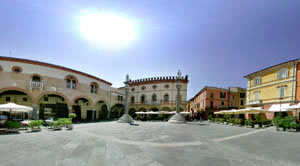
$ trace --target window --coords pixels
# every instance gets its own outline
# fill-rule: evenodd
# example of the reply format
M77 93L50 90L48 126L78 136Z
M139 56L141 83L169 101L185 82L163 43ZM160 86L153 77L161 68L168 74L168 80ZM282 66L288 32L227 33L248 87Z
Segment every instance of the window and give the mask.
M27 102L27 98L25 97L23 97L23 102Z
M18 66L14 66L13 68L12 66L12 71L15 73L21 73L22 72L22 68Z
M123 101L123 96L118 95L117 98L118 101Z
M141 97L141 103L145 103L145 96L143 94Z
M48 96L45 96L44 99L44 101L48 101Z
M259 97L260 93L259 95L260 92L259 91L255 91L254 94L254 99L255 101L260 99L260 95Z
M169 96L170 95L166 94L164 96L164 102L168 102L169 100Z
M213 108L214 106L214 102L212 101L210 101L210 108Z
M9 102L11 101L10 97L6 97L6 101Z
M168 89L169 87L168 83L167 85L166 83L165 88Z
M68 79L66 81L66 86L67 88L71 88L71 81L72 80Z
M135 102L135 97L133 95L131 98L131 104L134 104Z
M284 68L285 69L281 69L277 74L277 79L281 79L289 77L288 76L288 69Z
M76 89L76 85L78 81L77 81L75 77L68 75L70 76L68 76L65 78L66 82L66 87L70 89Z
M244 104L244 100L240 100L240 105L243 106Z
M152 101L157 101L157 97L154 93L152 96Z
M214 96L214 94L212 93L210 93L210 98L213 98Z
M222 107L223 106L225 105L223 100L221 103Z
M277 87L278 97L281 98L286 96L287 86L285 85L283 86L281 86Z
M33 82L40 82L41 80L39 76L33 76L32 79Z
M76 89L76 81L74 80L72 80L72 86L71 84L72 89Z
M144 90L147 88L144 86L143 85L141 89Z
M245 93L240 93L240 98L245 98Z
M158 87L155 85L153 85L152 88L155 89Z
M220 92L220 98L226 98L226 93L224 92Z
M97 94L97 89L98 87L96 83L91 83L90 88L90 92L96 94Z
M131 91L134 92L135 90L135 88L132 88Z
M258 75L257 77L255 77L254 81L254 85L260 85L261 83L261 79Z

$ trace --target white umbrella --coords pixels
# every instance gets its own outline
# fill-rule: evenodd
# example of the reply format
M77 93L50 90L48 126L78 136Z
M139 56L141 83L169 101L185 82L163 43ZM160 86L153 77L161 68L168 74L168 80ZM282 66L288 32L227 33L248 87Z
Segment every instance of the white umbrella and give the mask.
M4 104L0 105L0 111L7 112L28 112L33 110L33 108L31 107L26 106L22 105L20 105L13 103L6 103L8 104Z
M139 112L135 112L135 114L145 114L145 112L141 112L143 111Z
M285 109L290 110L300 109L300 103L296 104L298 105L293 105L288 107L288 108Z

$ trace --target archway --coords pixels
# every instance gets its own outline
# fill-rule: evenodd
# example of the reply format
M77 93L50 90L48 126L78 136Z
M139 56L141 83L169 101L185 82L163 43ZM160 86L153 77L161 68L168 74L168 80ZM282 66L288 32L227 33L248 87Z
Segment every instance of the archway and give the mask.
M0 104L4 104L9 103L11 102L16 104L23 105L27 106L32 107L33 103L32 97L28 95L28 94L18 90L5 90L7 91L2 91L0 94ZM14 119L26 119L30 117L31 117L30 113L15 113L17 114L13 114L12 117ZM1 114L6 116L9 117L9 113L5 112L2 112Z
M134 108L130 108L129 111L129 115L133 118L137 117L136 116L135 111L136 113L136 109Z
M108 115L108 107L105 103L104 101L100 101L96 103L96 107L97 115L96 119L99 120L106 120Z
M81 121L82 120L87 121L91 121L95 119L95 111L93 111L93 106L91 102L86 98L82 97L78 97L74 99L72 103L72 112L76 114L76 118L73 120L77 121Z
M124 113L124 110L125 108L123 104L115 104L111 109L110 115L110 119L117 119L121 117Z
M54 119L61 118L67 118L69 113L68 104L67 100L62 96L57 94L45 94L41 96L40 97L38 101L39 113L39 119L43 119L54 118Z

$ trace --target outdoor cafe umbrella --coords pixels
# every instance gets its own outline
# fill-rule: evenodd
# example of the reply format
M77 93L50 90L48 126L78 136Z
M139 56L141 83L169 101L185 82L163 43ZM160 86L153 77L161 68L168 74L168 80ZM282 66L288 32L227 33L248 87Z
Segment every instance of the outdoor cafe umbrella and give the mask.
M16 112L28 112L33 110L33 108L31 107L26 106L22 105L20 105L13 103L6 103L8 104L4 104L0 105L0 113L1 111L4 112L10 112L10 117L12 112L18 113Z

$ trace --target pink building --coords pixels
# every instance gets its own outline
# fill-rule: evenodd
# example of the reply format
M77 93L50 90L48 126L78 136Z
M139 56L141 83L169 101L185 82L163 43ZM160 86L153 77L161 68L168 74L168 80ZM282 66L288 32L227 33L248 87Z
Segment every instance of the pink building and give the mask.
M214 87L206 86L199 92L193 97L193 105L191 105L191 110L194 112L200 112L201 115L203 119L207 119L208 115L211 114L216 111L231 109L236 109L243 108L245 104L244 98L245 100L246 94L245 89L241 88L231 88L227 89Z

